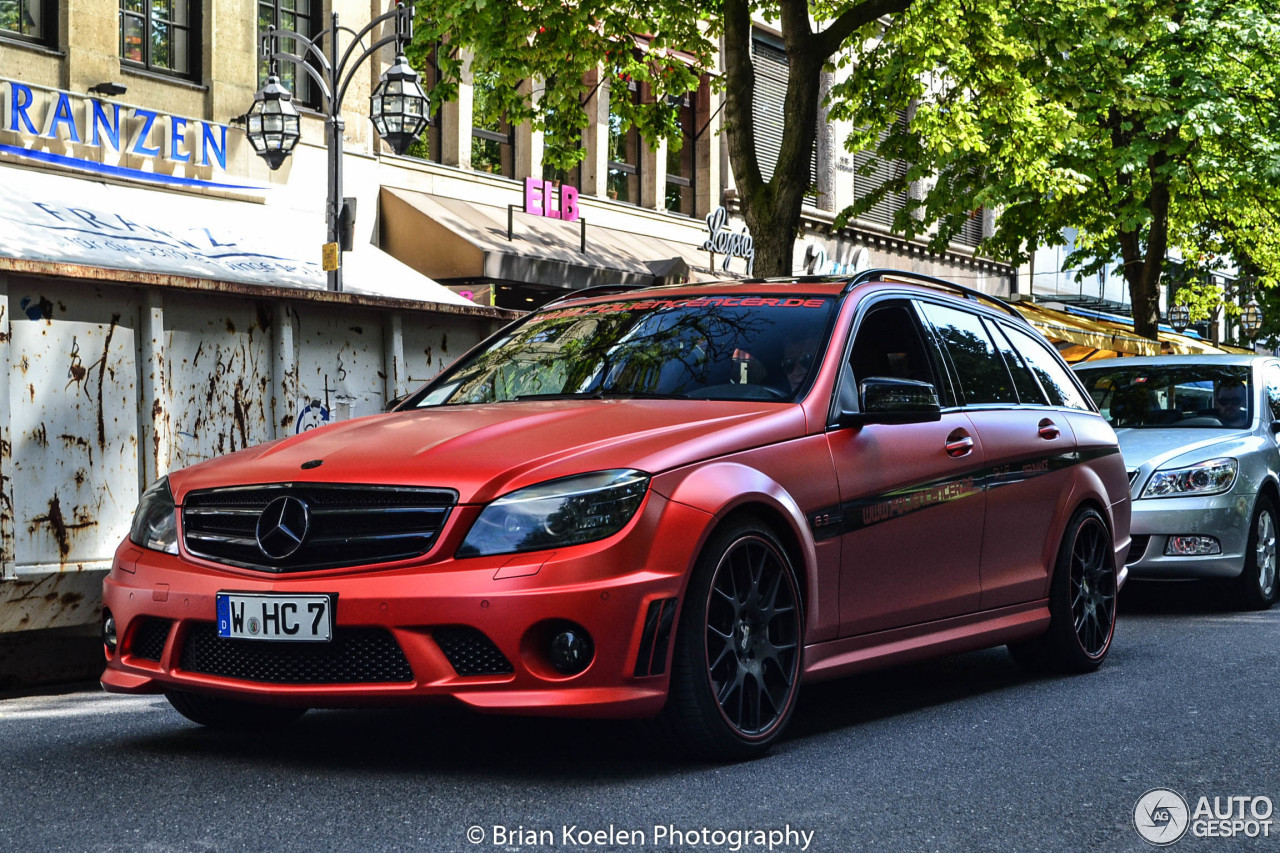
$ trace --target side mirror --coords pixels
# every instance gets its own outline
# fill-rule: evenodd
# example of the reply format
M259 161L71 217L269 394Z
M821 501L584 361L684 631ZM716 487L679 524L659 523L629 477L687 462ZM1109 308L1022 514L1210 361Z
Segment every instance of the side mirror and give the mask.
M410 395L402 395L388 400L384 408L384 412L392 412L401 404L407 400Z
M931 383L883 377L869 377L859 384L860 412L841 412L840 425L845 426L868 424L922 423L941 420L941 409L936 389Z

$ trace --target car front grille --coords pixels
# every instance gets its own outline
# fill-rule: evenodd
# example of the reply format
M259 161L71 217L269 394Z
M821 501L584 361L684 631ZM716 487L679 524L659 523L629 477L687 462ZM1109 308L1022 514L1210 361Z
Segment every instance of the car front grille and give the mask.
M189 553L227 565L279 573L385 563L418 557L429 551L458 497L454 491L445 489L314 484L277 484L196 491L187 495L182 508L184 542ZM308 520L304 530L295 531L302 540L296 551L283 557L271 556L258 541L259 523L269 505L281 497L295 498L305 506Z
M477 629L465 626L445 626L433 630L433 638L459 676L495 675L509 674L514 671L508 659L486 635Z
M155 618L143 618L133 633L130 649L133 656L157 662L161 660L165 644L169 635L171 620Z
M413 681L413 673L400 647L392 635L384 629L351 627L336 629L330 642L298 642L234 639L218 637L213 623L195 623L187 634L181 652L181 669L191 672L255 682L293 684L401 683Z

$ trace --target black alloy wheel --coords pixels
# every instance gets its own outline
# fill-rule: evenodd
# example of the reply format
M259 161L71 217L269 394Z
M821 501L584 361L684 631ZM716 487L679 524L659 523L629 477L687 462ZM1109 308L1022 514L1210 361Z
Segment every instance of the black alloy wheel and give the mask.
M1081 520L1077 528L1070 555L1070 580L1071 610L1074 629L1080 648L1089 659L1101 657L1109 647L1115 623L1117 594L1110 536L1101 518L1092 513Z
M722 557L714 575L706 607L705 654L708 674L719 709L726 722L744 739L766 736L789 710L797 686L799 653L798 594L787 560L770 540L757 536L745 536L735 541Z
M1117 611L1117 574L1110 532L1102 516L1093 508L1081 507L1070 519L1061 542L1050 583L1048 603L1050 622L1048 630L1040 636L1009 645L1009 651L1018 663L1032 670L1079 673L1097 670L1109 652L1114 636Z
M784 730L795 707L802 669L804 616L799 583L787 553L767 525L745 519L715 533L703 551L690 582L677 629L668 703L657 723L665 735L691 754L722 760L746 759L763 754Z

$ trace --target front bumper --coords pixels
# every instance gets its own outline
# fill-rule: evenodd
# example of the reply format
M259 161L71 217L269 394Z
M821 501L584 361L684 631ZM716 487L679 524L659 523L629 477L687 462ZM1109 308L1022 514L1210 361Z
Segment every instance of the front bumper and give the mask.
M1250 498L1230 492L1208 497L1151 498L1132 501L1131 525L1132 545L1125 563L1134 578L1159 579L1220 578L1238 577L1242 572L1252 510ZM1202 556L1176 556L1164 554L1169 538L1177 535L1203 535L1215 537L1221 546L1221 554Z
M432 553L411 566L276 575L217 566L201 560L140 549L126 541L118 549L112 571L104 583L104 604L116 621L120 646L111 652L101 684L111 692L142 693L182 690L271 703L326 707L454 699L481 710L584 716L649 716L665 704L676 607L709 515L650 493L639 515L621 532L603 541L549 551L456 560L450 556L471 520L462 506ZM218 591L336 594L334 642L314 643L224 639L214 636L215 600ZM594 643L594 659L584 671L567 677L550 666L545 649L553 628L569 622L586 630Z

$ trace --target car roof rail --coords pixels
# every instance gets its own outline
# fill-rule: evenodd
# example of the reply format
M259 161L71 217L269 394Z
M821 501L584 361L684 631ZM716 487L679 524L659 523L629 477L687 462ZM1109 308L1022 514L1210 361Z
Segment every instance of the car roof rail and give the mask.
M565 295L552 300L542 306L546 307L577 299L616 294L649 287L653 285L637 284L613 283L587 287L575 290Z
M1021 321L1026 321L1017 310L999 298L948 280L924 274L890 268L876 268L856 272L846 285L843 292L848 294L855 286L872 281L900 281L906 283L913 283L958 293L975 302L982 302L1002 310Z

